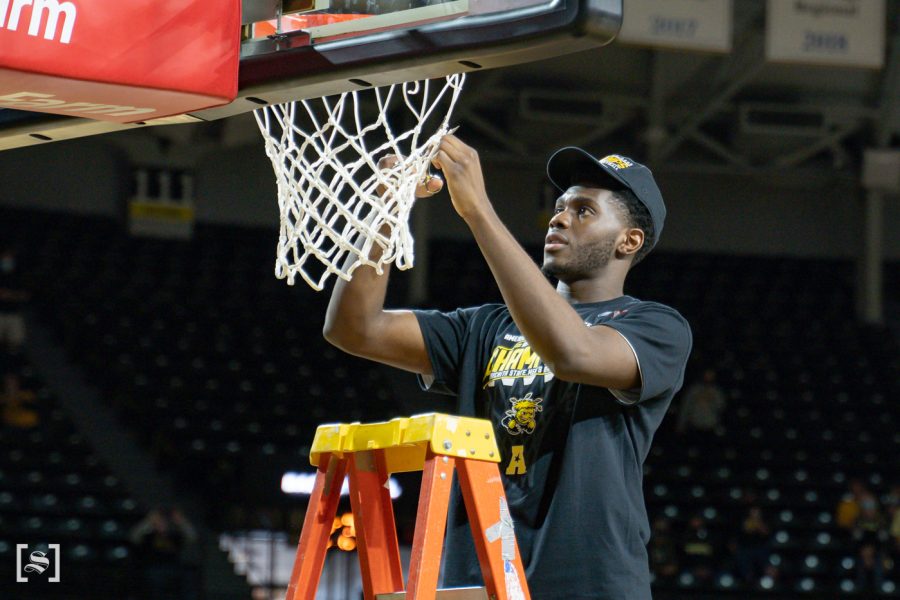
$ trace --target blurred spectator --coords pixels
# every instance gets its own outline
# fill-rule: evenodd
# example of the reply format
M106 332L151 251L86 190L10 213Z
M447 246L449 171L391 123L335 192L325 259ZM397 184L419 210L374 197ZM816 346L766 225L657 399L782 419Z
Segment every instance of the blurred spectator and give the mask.
M143 570L144 596L147 600L181 600L188 598L188 588L185 584L186 572L182 564L182 555L186 547L196 541L196 534L192 525L176 507L175 509L154 509L130 531L130 538L136 549L137 563Z
M889 518L894 514L894 510L900 505L900 484L894 484L886 494L882 498L881 502L884 509Z
M874 495L865 486L861 480L855 478L850 480L848 490L842 497L836 509L836 524L840 527L851 531L855 528L861 512L861 509L864 504L877 506L877 501Z
M651 570L659 580L671 580L678 574L678 546L672 534L670 521L663 517L654 520L652 534L649 546L649 553Z
M716 374L714 370L706 369L703 375L702 381L693 383L686 391L681 405L678 422L676 428L679 433L683 433L690 429L697 432L712 433L716 432L721 426L720 418L725 406L725 396L721 388L716 382Z
M770 550L770 541L771 531L769 526L763 518L761 509L757 506L752 506L748 511L747 515L743 522L738 536L736 554L736 560L738 572L747 583L756 583L763 575L768 574Z
M9 352L17 352L25 342L26 332L23 311L29 296L24 287L17 263L17 258L14 250L10 246L0 250L0 347Z
M876 560L880 563L883 557L882 552L884 543L888 537L886 523L884 516L881 512L874 495L864 496L860 504L860 511L853 530L853 537L861 553L865 547L871 546L876 556Z
M4 376L4 384L3 393L0 397L0 406L2 406L2 422L7 426L22 429L27 429L37 426L40 421L39 413L32 407L35 399L34 392L22 389L19 376L14 372L7 372Z
M694 516L689 521L681 543L680 552L680 560L683 571L691 574L697 584L710 583L715 574L714 564L717 556L717 545L712 534L707 528L705 520L700 516Z
M880 590L883 580L883 562L880 553L875 545L867 542L860 547L857 562L857 588L860 590L866 590L875 591Z
M857 585L860 590L879 590L883 581L884 561L883 545L888 536L885 518L881 511L876 497L859 482L855 482L857 513L852 528L853 538L857 545Z
M889 540L888 553L892 561L894 569L900 573L900 505L891 505L889 516Z

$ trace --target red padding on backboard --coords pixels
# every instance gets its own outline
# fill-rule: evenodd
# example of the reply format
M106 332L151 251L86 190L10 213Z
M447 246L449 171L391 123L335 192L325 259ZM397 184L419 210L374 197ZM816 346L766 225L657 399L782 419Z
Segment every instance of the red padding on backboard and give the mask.
M228 103L236 97L240 46L241 1L235 0L0 0L0 107L46 112L119 122L135 122L199 110Z

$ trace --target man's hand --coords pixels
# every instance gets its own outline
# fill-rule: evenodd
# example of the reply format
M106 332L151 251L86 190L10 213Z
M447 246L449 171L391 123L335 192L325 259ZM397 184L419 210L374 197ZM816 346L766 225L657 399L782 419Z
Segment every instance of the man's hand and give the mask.
M417 184L416 191L416 198L422 198L429 197L441 191L444 184L440 176L429 174L422 181ZM377 165L379 169L383 170L391 168L396 165L399 160L397 156L393 154L387 154L380 159ZM376 189L376 193L379 197L383 195L386 189L382 183Z
M445 176L453 205L458 214L465 220L475 216L490 208L490 202L487 195L478 153L454 135L450 134L443 137L437 155L433 161L434 166L442 171Z

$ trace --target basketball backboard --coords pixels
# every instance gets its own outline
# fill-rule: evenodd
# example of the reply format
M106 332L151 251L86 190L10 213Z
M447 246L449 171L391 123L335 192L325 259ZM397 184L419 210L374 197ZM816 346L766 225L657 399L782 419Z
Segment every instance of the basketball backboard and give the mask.
M265 105L412 80L440 77L454 72L473 71L534 61L605 45L614 38L622 21L622 0L243 0L241 32L235 31L235 42L241 38L237 99L225 105L155 120L121 124L70 116L0 109L0 150L57 140L152 125L215 120L250 111Z

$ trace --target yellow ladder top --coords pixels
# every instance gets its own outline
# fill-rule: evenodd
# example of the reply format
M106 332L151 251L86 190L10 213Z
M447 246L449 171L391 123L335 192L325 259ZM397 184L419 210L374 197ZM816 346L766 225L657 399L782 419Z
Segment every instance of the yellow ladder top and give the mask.
M318 467L321 455L328 453L341 457L346 453L379 450L384 450L387 472L401 472L423 470L427 448L434 454L499 463L500 457L491 422L487 420L436 413L429 413L408 417L399 417L386 422L362 424L358 422L321 425L317 428L310 453L310 463Z

